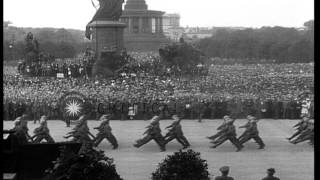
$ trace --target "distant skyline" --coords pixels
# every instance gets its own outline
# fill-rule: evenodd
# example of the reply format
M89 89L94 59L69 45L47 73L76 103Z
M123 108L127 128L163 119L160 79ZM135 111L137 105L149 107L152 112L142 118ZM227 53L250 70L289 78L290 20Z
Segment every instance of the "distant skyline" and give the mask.
M303 23L314 18L314 0L199 0L195 1L191 0L146 0L148 5L148 9L165 11L167 13L176 13L180 14L181 18L180 22L181 26L198 27L248 27L257 28L265 26L303 27ZM91 19L96 11L92 5L91 0L10 0L3 0L3 10L4 20L13 22L13 26L24 27L48 27L84 30L86 25Z

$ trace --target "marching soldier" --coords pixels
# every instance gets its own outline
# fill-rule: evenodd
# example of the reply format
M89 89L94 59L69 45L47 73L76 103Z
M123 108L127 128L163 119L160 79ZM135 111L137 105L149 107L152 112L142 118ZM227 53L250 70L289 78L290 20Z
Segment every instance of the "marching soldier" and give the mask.
M219 137L225 132L221 130L226 126L227 122L226 124L228 118L230 117L228 116L224 116L223 118L223 122L217 129L218 131L215 135L207 137L208 139L213 140L214 140Z
M96 137L93 141L94 141L94 146L97 147L102 141L105 137L113 146L113 149L117 149L118 148L118 144L116 139L114 135L112 133L112 128L111 128L109 123L110 119L110 115L102 115L100 119L102 122L99 127L95 127L94 129L97 129L99 131Z
M17 136L18 140L19 143L21 144L25 144L31 142L32 142L31 136L29 135L28 130L29 130L27 126L28 121L26 120L22 120L21 118L20 124L21 125L17 126L15 134Z
M236 131L235 127L233 123L234 123L235 119L229 117L227 122L225 126L221 129L222 133L218 139L212 142L215 145L210 148L215 148L222 144L226 141L229 140L235 147L236 145L237 150L236 150L237 152L241 150L243 147L240 143L236 137Z
M296 144L309 140L311 145L313 145L314 141L314 122L310 121L309 121L307 125L307 128L303 130L302 131L300 134L295 140L291 141L291 143Z
M260 149L264 149L265 145L261 138L260 138L258 129L257 128L257 124L258 120L254 117L249 115L247 118L250 120L245 126L242 126L246 128L246 129L242 136L239 139L240 144L242 145L251 139L254 139L257 144L258 142L259 148Z
M85 115L83 115L79 117L78 124L74 127L72 131L67 134L68 135L63 138L66 138L73 137L73 141L78 142L82 142L80 143L86 142L90 142L93 140L88 136L90 135L94 140L95 136L90 133L89 128L87 124L87 117L86 119Z
M161 151L165 151L165 144L163 136L161 135L161 131L159 122L160 120L159 116L154 116L151 120L151 122L149 126L147 126L147 130L143 133L147 135L143 138L136 141L136 144L134 144L134 147L138 148L152 140L153 140L157 143L161 150Z
M286 138L290 141L297 136L303 131L306 129L307 129L309 120L311 120L306 116L304 116L300 122L293 126L295 129L296 127L297 132L292 135L292 136L288 138Z
M190 144L186 138L183 134L181 124L180 125L181 120L177 115L173 115L172 117L174 121L170 126L166 127L166 129L170 129L169 130L165 137L165 144L167 144L174 139L176 139L179 143L183 145L183 149L190 147Z
M49 129L47 125L47 116L42 116L40 122L40 127L39 127L34 130L34 134L36 134L30 138L33 139L34 144L35 143L39 143L44 139L49 143L54 143L54 141L49 132Z

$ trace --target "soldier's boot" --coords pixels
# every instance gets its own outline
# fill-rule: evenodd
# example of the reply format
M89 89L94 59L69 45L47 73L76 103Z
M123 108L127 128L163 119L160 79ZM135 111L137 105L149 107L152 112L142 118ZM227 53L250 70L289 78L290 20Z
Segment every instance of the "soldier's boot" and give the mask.
M242 151L240 150L243 148L243 144L242 146L236 137L229 137L229 141L237 148L236 152Z
M116 139L112 134L107 137L107 138L109 142L113 145L113 149L117 149L118 148L118 144Z
M185 149L189 147L190 147L190 143L188 141L185 136L181 136L180 138L179 136L180 141L182 142L184 146L183 149Z
M55 143L54 139L49 135L48 134L46 138L45 136L45 140L49 143Z
M172 141L172 140L176 138L172 136L169 136L168 138L164 140L164 143L165 145Z
M206 138L209 138L207 139L214 140L219 137L220 134L218 133L214 135Z
M220 141L215 141L214 145L210 147L212 148L216 148L220 145L224 143L227 139L225 138L223 139L218 140Z
M253 137L253 138L258 145L259 145L259 149L264 149L265 145L261 138L258 136L257 136Z
M95 147L99 147L97 146L103 141L104 137L98 136L94 139L93 144L93 146Z
M295 137L301 133L299 130L298 132L294 133L291 137L287 138L286 139L290 141Z
M166 151L165 145L165 141L163 137L161 136L157 136L159 137L155 137L153 138L160 148L161 153L162 152Z

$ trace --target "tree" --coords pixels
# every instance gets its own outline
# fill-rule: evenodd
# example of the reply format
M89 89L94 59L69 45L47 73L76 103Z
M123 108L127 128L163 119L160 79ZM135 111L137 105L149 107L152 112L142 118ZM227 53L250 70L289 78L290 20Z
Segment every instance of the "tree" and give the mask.
M167 156L165 160L158 165L158 167L155 172L152 173L152 180L206 180L210 180L209 176L208 167L206 160L201 159L200 154L200 153L189 150L185 152L180 150L179 152L175 152L174 155L171 155Z

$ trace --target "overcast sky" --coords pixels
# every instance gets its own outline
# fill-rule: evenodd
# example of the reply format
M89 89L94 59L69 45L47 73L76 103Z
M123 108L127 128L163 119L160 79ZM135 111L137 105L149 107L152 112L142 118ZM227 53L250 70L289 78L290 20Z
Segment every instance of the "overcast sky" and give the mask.
M160 10L169 13L179 13L181 16L181 24L183 27L188 26L201 27L224 26L234 26L251 27L272 26L301 27L303 23L314 18L314 0L146 0L150 10ZM96 11L92 5L90 0L3 0L4 14L4 20L10 20L14 26L25 27L45 27L68 28L84 30L86 25L91 19Z

